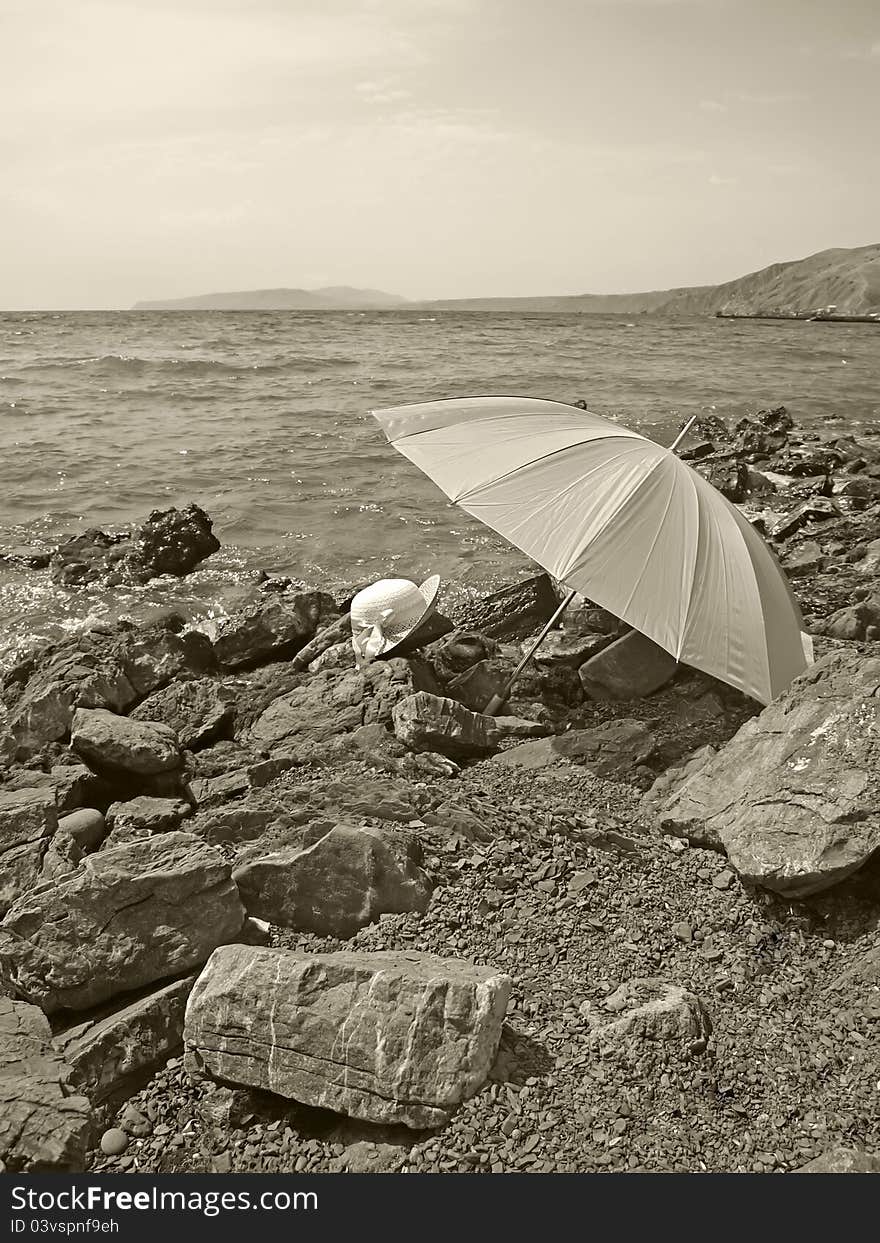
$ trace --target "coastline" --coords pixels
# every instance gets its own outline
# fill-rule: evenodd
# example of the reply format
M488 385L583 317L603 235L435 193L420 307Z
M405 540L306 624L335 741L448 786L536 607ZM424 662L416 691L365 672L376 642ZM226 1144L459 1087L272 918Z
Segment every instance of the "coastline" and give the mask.
M55 1168L113 1171L351 1171L794 1170L838 1147L880 1153L873 1085L877 1081L875 939L880 893L871 814L837 820L835 849L853 861L849 875L793 848L789 877L740 871L736 852L672 814L683 765L723 755L743 725L763 718L756 703L685 667L652 690L588 698L580 670L628 630L586 601L526 678L495 734L477 710L489 686L511 668L543 617L540 593L520 583L500 615L473 595L439 604L449 627L404 655L357 672L345 634L346 596L270 575L243 590L239 606L211 638L168 614L142 626L101 624L30 654L5 674L0 693L0 797L17 853L3 867L0 975L15 1006L40 1007L53 1023L46 1049L63 1062L70 1093L55 1139ZM480 1085L438 1125L410 1127L392 1097L372 1122L355 1092L349 1116L196 1068L194 1032L182 1060L186 1000L209 955L226 943L295 956L433 955L509 975L512 992ZM859 677L880 659L880 436L800 432L780 407L731 428L708 417L699 423L683 455L764 531L789 576L815 643L821 673L856 697ZM209 516L193 507L155 514L125 537L77 537L31 573L52 576L60 591L149 583L156 568L185 577L216 552ZM339 883L340 859L367 896L328 905L324 932L305 926ZM454 746L423 717L406 718L421 695L457 724ZM3 1157L8 1169L25 1169L47 1140L34 1131ZM102 910L142 910L114 939L96 933ZM70 907L73 940L46 940L39 920ZM288 894L307 884L312 916L290 915ZM810 701L810 674L790 693L794 721ZM293 879L338 834L319 874ZM51 985L29 965L31 952L55 963ZM159 913L174 935L153 943Z

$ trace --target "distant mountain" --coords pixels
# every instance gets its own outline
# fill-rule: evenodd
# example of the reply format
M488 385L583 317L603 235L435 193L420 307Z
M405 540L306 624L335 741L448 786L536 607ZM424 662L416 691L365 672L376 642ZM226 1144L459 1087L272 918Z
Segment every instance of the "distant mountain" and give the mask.
M312 290L289 288L218 293L165 300L136 302L134 310L284 310L393 309L407 305L406 299L383 291L336 286Z
M779 263L724 284L620 295L582 295L547 297L446 300L420 304L436 309L488 311L511 311L697 315L722 313L748 315L773 315L806 314L834 304L836 313L852 315L880 312L880 243L858 248L827 250L801 260Z
M136 310L332 310L421 309L467 311L619 314L710 315L718 312L741 315L805 315L833 305L838 315L880 314L880 243L857 248L827 250L801 260L779 263L724 284L628 294L452 299L414 302L382 291L341 286L310 290L287 288L212 294L164 301L136 302Z

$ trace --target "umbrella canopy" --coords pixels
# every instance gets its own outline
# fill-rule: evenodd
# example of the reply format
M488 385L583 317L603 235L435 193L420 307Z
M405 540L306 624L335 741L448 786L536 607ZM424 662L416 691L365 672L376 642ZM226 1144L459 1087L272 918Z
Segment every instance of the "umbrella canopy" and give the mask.
M590 412L552 401L494 396L438 401L373 411L389 441L463 509L500 534L559 579L646 635L681 661L708 673L767 704L809 665L800 609L773 554L744 516L697 473L666 448Z

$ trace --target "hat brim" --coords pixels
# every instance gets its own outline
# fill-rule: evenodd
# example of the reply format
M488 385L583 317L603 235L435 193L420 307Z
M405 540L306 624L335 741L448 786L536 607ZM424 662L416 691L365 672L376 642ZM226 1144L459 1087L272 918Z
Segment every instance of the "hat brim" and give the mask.
M440 575L432 575L417 587L425 601L425 609L416 621L404 629L393 632L387 636L389 640L388 644L379 655L380 658L389 656L413 634L427 619L434 611L436 599L441 585Z

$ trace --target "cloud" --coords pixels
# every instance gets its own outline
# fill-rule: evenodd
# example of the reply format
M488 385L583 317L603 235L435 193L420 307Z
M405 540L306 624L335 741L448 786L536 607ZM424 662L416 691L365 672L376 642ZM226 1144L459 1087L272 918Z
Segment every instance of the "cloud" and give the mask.
M738 178L734 177L727 177L714 173L708 177L708 184L716 187L731 186L738 183Z
M364 103L379 105L385 105L404 102L412 97L411 91L396 84L392 81L366 81L356 84L355 90Z
M729 110L726 105L714 99L705 99L700 101L699 108L704 111L718 113L725 113Z

